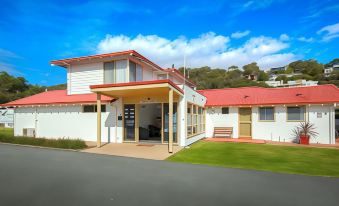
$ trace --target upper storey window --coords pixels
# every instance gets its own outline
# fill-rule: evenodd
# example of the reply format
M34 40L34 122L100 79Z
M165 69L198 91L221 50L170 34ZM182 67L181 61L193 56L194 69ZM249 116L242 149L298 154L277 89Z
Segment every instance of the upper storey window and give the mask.
M167 74L158 74L157 79L160 80L167 79Z
M141 66L131 61L129 61L129 65L128 66L127 60L116 60L118 61L105 62L104 65L104 82L105 84L118 83L123 83L129 81L129 82L142 81L143 79L142 77L143 75ZM127 69L128 67L129 66L129 70Z
M138 64L135 63L131 61L129 61L129 81L132 82L138 81L142 81L143 79L142 67Z
M105 84L116 83L122 83L126 82L126 74L127 64L127 60L118 60L120 61L105 62L104 65L104 82Z

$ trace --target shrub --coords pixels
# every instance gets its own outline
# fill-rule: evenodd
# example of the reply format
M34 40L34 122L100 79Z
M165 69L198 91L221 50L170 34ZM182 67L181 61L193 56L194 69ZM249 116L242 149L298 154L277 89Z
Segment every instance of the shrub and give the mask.
M50 139L42 138L22 137L23 136L18 137L14 137L13 134L12 134L5 130L0 130L0 142L7 143L17 144L28 145L38 146L55 148L70 149L75 149L75 150L87 148L87 147L86 143L82 140L78 139Z

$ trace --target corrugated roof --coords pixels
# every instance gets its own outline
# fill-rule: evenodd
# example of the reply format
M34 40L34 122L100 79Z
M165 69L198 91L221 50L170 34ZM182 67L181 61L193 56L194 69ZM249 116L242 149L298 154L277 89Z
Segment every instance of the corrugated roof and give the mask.
M54 60L50 61L50 64L56 65L60 66L65 67L69 64L73 62L76 62L84 60L96 59L112 57L124 55L131 55L142 60L147 63L153 66L158 69L163 71L163 68L162 68L142 55L134 50L129 50L127 51L114 52L110 53L100 54L85 56L70 58L63 59L59 60Z
M66 104L91 103L95 103L96 101L96 93L82 94L67 95L67 90L54 90L52 91L48 91L44 92L24 98L20 99L4 104L0 105L4 107L13 106L35 105L41 105L62 104ZM103 102L108 102L112 100L112 97L102 96L101 98Z
M222 106L263 105L290 104L306 104L339 103L339 89L334 85L319 85L315 86L298 87L282 88L270 88L254 87L232 88L218 89L202 90L198 90L198 92L207 97L207 101L206 106Z

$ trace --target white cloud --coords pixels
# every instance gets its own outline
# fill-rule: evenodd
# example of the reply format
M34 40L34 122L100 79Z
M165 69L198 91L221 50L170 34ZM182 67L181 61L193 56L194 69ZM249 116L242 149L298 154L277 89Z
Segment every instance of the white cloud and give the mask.
M281 41L286 41L290 40L290 37L286 34L281 34L279 38Z
M112 36L107 34L106 38L99 42L97 49L97 53L103 53L127 50L134 49L147 57L151 60L163 67L170 67L173 63L177 67L183 66L183 58L185 52L187 57L187 66L192 67L208 66L222 68L226 68L232 65L242 66L256 60L262 68L267 68L277 66L283 66L296 59L296 56L292 53L283 53L283 50L290 46L286 41L265 36L253 37L240 46L235 48L230 47L230 38L226 36L218 35L212 32L200 35L198 38L188 39L181 37L171 40L155 35L149 35L145 36L141 34L133 38L123 35Z
M250 32L251 31L247 30L242 32L240 31L238 31L231 34L231 37L237 39L244 37L250 34Z
M332 39L339 37L339 23L335 23L337 24L328 25L324 27L317 32L317 34L323 34L324 36L322 38L323 41L330 41Z
M309 43L314 42L314 38L310 37L311 38L307 38L302 36L302 37L297 38L298 41L305 42Z

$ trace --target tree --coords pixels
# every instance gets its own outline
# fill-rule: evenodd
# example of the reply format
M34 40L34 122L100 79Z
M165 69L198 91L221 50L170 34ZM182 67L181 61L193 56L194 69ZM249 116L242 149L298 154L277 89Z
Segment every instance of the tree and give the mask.
M228 66L228 71L236 70L240 69L238 68L240 67L233 65L229 67Z
M258 77L258 81L268 81L269 79L269 75L264 71L259 71Z
M241 70L237 69L229 71L227 71L224 69L213 69L209 67L201 67L199 68L188 68L186 71L186 75L189 71L190 74L189 79L194 82L197 86L198 89L213 89L229 87L254 86L267 86L266 84L253 81L246 79L243 77L243 73ZM183 68L179 68L179 72L183 73Z
M35 94L45 91L45 89L51 90L58 89L66 89L66 84L62 84L54 86L49 87L36 85L29 84L25 78L21 77L15 77L10 75L6 72L0 72L0 104L2 103L6 103L14 100Z
M253 62L251 63L243 66L244 73L243 71L244 76L245 75L252 75L250 74L258 75L260 71L260 69L256 62Z
M325 67L331 67L335 64L339 64L339 58L336 58L334 59L326 64L325 63Z
M242 71L241 71L238 69L231 71L228 72L226 77L229 79L234 80L241 79L242 77Z
M281 81L282 79L283 83L287 83L288 79L285 75L282 75L278 76L275 80L277 81Z
M323 65L314 60L308 60L304 61L302 60L298 60L300 61L296 61L289 64L289 68L292 69L294 73L299 73L306 74L311 76L315 76L323 73Z

